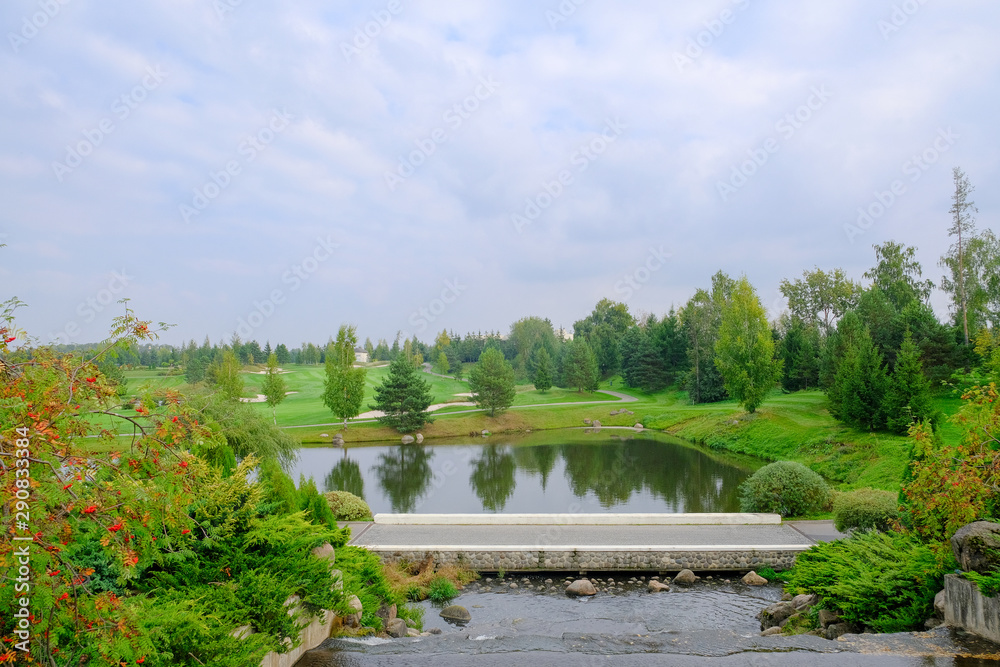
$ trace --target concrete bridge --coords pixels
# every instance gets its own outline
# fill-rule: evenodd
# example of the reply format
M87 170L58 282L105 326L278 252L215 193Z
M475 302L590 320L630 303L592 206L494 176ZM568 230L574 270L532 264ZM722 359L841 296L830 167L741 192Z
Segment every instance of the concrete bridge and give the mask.
M429 555L439 564L455 564L486 572L566 571L583 573L598 571L636 571L675 572L686 568L697 571L743 571L768 566L778 570L791 566L796 556L817 542L802 525L784 523L777 514L734 513L730 514L377 514L372 523L354 524L350 543L374 551L385 561L423 562Z

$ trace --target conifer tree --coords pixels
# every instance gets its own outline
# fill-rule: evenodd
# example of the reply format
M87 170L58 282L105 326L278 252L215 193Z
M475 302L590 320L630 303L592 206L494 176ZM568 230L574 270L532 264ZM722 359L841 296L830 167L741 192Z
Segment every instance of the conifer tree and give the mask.
M901 434L906 434L912 422L931 420L934 414L929 382L923 372L919 351L912 339L911 333L907 331L897 357L896 365L891 377L885 399L884 409L888 430Z
M535 356L535 374L533 380L534 386L536 390L543 393L549 390L553 384L553 365L552 360L548 352L544 347L540 347Z

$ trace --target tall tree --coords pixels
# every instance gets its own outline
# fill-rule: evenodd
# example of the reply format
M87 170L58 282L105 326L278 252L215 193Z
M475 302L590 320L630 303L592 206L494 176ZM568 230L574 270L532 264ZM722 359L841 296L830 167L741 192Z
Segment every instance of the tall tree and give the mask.
M876 266L864 273L864 277L873 281L873 285L881 290L893 305L897 313L914 300L926 303L934 286L932 281L922 279L922 267L915 258L916 250L913 246L904 246L893 241L888 241L882 245L874 244L877 262Z
M737 281L730 298L723 308L718 338L715 344L715 363L723 377L727 392L752 414L756 410L781 376L782 363L774 355L774 341L765 311L755 291L745 276Z
M553 372L554 372L552 359L548 352L544 347L540 347L535 355L534 364L534 372L533 383L536 390L543 393L547 392L553 386Z
M437 356L434 367L435 372L445 376L450 370L450 363L447 355L445 351L441 350Z
M222 394L228 399L237 400L241 397L244 391L244 382L241 375L242 367L236 355L232 350L226 349L222 353L220 358L211 364L208 375L210 382L218 387Z
M346 429L348 419L353 419L359 414L363 399L366 372L366 368L355 368L357 339L355 326L351 325L340 325L336 341L327 348L325 363L326 379L322 398L324 403L333 413L337 417L343 420Z
M284 343L279 343L275 349L275 354L279 365L285 365L291 362L291 356L287 347Z
M872 340L868 330L853 311L849 311L839 322L831 356L834 370L832 384L828 391L831 415L847 423L862 428L873 430L883 427L885 420L883 406L887 383L887 378L882 358Z
M912 423L933 419L934 411L929 383L923 372L919 351L913 340L911 333L907 331L897 357L895 368L890 378L883 409L886 416L888 430L900 434L906 434Z
M966 272L964 251L965 247L963 242L975 237L975 214L979 211L969 197L974 189L967 176L958 166L953 169L954 190L950 212L953 222L948 231L949 235L957 238L951 250L957 260L954 274L958 309L961 314L965 344L968 345L970 341L968 318L968 309L967 288L965 278Z
M626 304L603 299L597 303L593 312L587 317L574 323L574 339L584 338L594 354L598 364L599 377L607 377L619 371L621 362L620 340L627 330L636 324L634 318L629 312Z
M699 289L681 311L680 316L684 332L688 340L689 369L685 383L691 401L696 404L724 400L726 393L722 377L714 363L714 346L718 335L719 317L719 310L717 302L707 290Z
M275 408L279 404L286 398L287 385L279 370L277 357L276 353L271 353L268 357L265 372L265 376L262 385L262 391L266 401L272 409L272 418L276 426L276 415Z
M493 347L489 347L483 352L478 361L469 374L469 385L473 395L472 399L482 408L489 411L489 416L493 417L497 410L503 411L510 407L516 395L514 371L510 363L506 361L501 351Z
M407 433L421 428L424 424L433 422L427 410L432 401L429 384L419 376L417 369L404 355L399 354L390 364L388 373L383 383L375 388L374 403L368 407L383 412L383 416L376 418L380 423L395 428L402 433Z
M512 324L508 340L510 347L510 357L518 378L534 378L535 369L534 364L540 349L545 349L551 358L556 352L557 342L552 324L550 320L537 317L525 317Z
M827 272L817 268L811 271L803 271L803 277L792 282L786 279L781 281L779 289L787 300L791 314L806 323L821 323L825 333L829 332L837 319L845 312L855 306L862 290L862 286L847 278L843 270L839 268Z

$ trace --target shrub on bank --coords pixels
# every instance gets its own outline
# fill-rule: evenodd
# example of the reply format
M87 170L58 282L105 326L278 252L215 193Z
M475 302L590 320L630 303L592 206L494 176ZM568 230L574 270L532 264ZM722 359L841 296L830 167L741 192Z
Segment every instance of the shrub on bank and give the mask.
M838 531L855 530L873 530L886 531L893 527L900 517L898 497L896 493L868 488L864 488L838 495L833 501L833 510L835 526Z
M324 494L328 504L334 516L340 521L370 521L372 517L371 509L365 501L354 494L347 491L331 491Z
M800 463L785 461L780 461L768 465L758 470L739 487L741 512L766 512L777 513L783 516L799 516L817 512L823 509L829 499L830 491L828 486L821 476Z
M941 559L931 546L908 534L892 532L860 532L847 539L818 544L798 556L794 567L781 574L789 593L814 593L821 596L825 608L835 612L845 621L859 628L870 628L877 632L900 632L922 628L925 620L932 615L934 595L943 587L944 574L952 570L956 565L951 555Z

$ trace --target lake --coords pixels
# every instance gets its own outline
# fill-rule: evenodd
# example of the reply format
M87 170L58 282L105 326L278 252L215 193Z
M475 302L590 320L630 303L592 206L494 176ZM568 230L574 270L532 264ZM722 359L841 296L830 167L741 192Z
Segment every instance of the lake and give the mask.
M289 473L298 482L300 474L314 479L320 491L347 490L365 499L374 513L585 513L618 512L639 513L738 512L738 487L760 463L717 454L659 433L606 429L594 432L573 429L512 436L499 435L430 444L386 444L351 447L303 447Z

